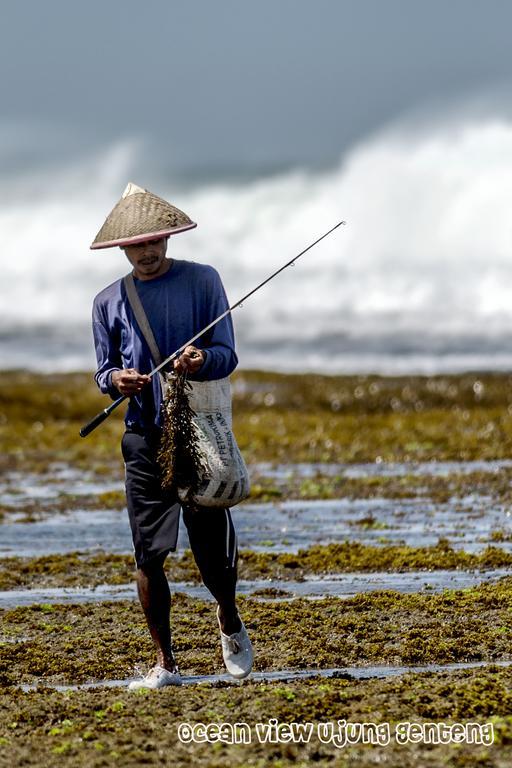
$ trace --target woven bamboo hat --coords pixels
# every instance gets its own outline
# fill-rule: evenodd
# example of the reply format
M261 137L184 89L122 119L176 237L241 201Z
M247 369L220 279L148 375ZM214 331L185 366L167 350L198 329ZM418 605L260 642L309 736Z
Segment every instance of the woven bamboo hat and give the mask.
M121 247L157 239L188 230L198 226L184 212L152 193L130 182L120 199L108 216L90 247L92 249L108 248L117 246Z

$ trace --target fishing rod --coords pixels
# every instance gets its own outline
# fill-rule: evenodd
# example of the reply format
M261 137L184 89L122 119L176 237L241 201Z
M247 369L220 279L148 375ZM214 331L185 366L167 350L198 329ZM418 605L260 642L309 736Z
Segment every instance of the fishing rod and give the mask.
M151 378L171 362L182 354L186 348L238 307L242 307L243 303L261 288L288 267L294 265L295 261L329 235L340 226L345 224L345 221L340 221L334 226L297 255L273 273L243 297L232 305L214 320L190 339L164 360L147 375ZM80 430L80 437L86 437L105 420L109 417L112 412L123 402L130 396L128 395L122 395L110 405L95 416L84 426Z

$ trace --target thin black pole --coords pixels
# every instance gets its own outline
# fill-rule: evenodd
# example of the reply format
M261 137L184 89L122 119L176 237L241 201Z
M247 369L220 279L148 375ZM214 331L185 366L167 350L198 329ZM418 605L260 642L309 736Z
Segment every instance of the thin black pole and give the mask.
M148 374L150 378L184 352L185 348L194 342L223 319L235 309L242 306L244 302L284 270L295 263L299 258L329 235L340 226L345 224L345 221L340 221L333 227L312 243L297 255L278 269L248 293L232 305L224 312L164 360ZM80 436L85 437L93 431L100 424L123 402L130 396L124 394L102 411L96 415L93 419L80 429Z

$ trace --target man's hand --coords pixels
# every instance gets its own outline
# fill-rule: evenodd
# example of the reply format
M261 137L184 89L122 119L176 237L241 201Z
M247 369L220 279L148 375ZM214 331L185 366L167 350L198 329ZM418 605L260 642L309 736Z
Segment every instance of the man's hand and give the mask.
M185 349L181 356L174 361L174 370L179 373L186 371L188 373L195 373L200 369L205 359L205 355L204 352L189 344Z
M132 368L115 371L112 374L111 379L112 383L122 395L128 396L139 393L143 386L147 384L150 380L150 376L141 374L136 370Z

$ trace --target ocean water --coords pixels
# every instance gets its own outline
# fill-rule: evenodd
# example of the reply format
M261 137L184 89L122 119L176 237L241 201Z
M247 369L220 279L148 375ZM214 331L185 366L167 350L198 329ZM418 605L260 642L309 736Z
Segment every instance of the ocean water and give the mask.
M125 142L37 171L12 168L0 177L0 230L2 234L2 286L0 290L0 367L59 371L94 368L90 315L92 299L99 290L129 270L124 254L118 249L90 252L90 243L129 180L148 187L186 211L199 224L196 230L171 238L169 256L213 264L220 272L232 303L343 218L347 222L233 313L241 366L293 371L310 370L333 372L426 372L512 368L512 122L479 116L461 123L440 123L423 130L390 129L359 144L330 168L290 170L248 178L174 178L164 173L145 179L138 144Z

